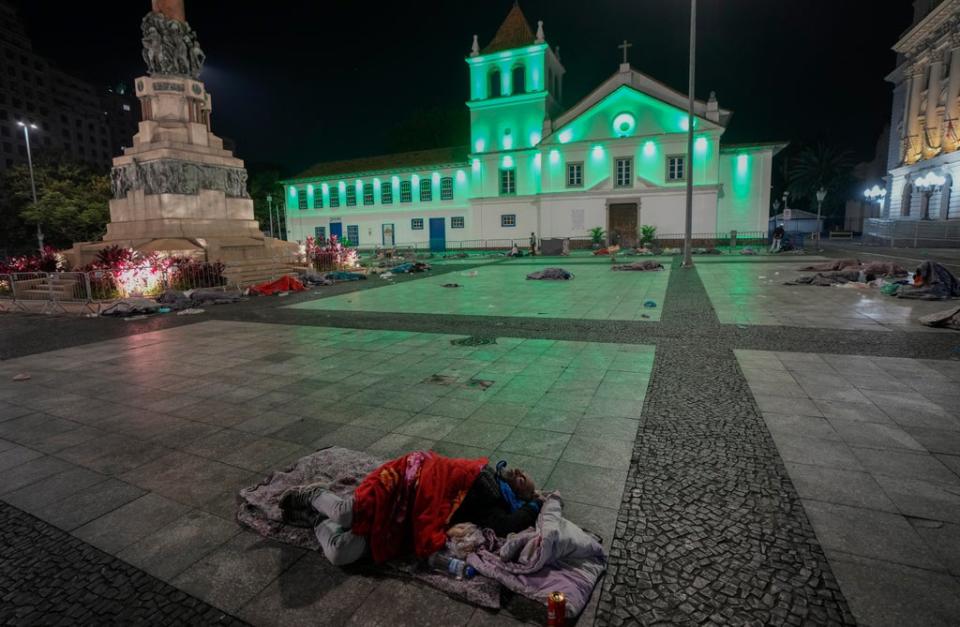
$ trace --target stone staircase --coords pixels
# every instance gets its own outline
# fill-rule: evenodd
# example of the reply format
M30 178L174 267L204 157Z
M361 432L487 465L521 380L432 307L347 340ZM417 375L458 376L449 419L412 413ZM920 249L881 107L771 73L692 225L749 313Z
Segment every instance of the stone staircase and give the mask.
M15 281L14 287L17 300L26 300L47 301L51 300L60 301L87 300L86 287L82 280L82 275L75 276L59 276L55 278L45 277Z
M286 274L294 275L307 267L299 264L266 258L267 259L247 259L230 261L225 263L224 275L228 280L229 284L244 287L275 280Z

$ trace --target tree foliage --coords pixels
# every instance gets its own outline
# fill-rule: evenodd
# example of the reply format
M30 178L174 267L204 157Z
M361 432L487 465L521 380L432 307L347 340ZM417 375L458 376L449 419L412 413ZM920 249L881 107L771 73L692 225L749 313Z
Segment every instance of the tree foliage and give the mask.
M268 232L271 224L270 213L270 204L267 200L268 195L272 196L272 203L274 215L274 235L279 236L283 231L275 221L284 219L284 189L280 182L281 176L279 167L268 165L250 165L249 170L249 193L254 202L254 214L259 223L261 231Z
M843 205L851 182L854 163L851 151L837 148L820 143L814 146L803 147L785 165L787 184L791 206L796 201L807 201L809 208L816 208L816 192L823 187L828 194L824 204L824 208L836 208Z
M67 162L34 165L37 191L37 204L33 203L28 166L17 166L6 173L3 187L3 196L0 200L0 218L4 227L11 226L15 237L33 242L36 223L40 223L47 243L57 247L66 247L76 242L97 240L102 236L109 218L110 183L108 176L96 173L84 165ZM11 240L10 245L15 247L27 242Z

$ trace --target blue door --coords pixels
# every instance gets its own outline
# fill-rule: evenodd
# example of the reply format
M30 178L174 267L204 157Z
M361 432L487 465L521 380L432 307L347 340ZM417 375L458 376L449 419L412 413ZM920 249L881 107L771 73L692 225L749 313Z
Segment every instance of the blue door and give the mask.
M342 240L343 230L342 223L338 222L330 222L330 234L331 238L336 237L338 241Z
M445 250L445 218L429 218L429 236L430 250L434 252L440 252Z

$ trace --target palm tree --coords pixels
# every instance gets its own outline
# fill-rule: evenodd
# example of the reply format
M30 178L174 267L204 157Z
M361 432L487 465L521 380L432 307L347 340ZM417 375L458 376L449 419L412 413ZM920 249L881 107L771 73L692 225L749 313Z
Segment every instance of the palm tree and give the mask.
M790 193L790 199L806 199L813 202L817 190L824 188L828 193L828 198L834 203L845 200L844 195L849 184L854 163L851 151L843 150L819 143L815 146L808 146L800 150L790 162L787 174L787 188Z

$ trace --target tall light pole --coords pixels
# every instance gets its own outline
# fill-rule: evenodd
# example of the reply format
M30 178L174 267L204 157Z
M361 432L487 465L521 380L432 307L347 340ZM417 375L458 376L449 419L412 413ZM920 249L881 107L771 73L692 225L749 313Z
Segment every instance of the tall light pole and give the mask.
M268 194L266 198L268 205L268 210L270 226L270 236L275 238L274 231L273 213L272 204L272 195Z
M694 132L695 120L694 116L695 98L694 94L695 88L696 19L697 0L691 0L690 33L689 64L688 109L688 129L686 176L686 196L685 219L684 250L683 267L693 267L692 252L692 227L693 205L693 168Z
M16 122L23 130L25 138L28 161L28 166L30 177L33 201L34 205L38 204L37 194L32 160L32 156L29 131L38 129L37 125L33 123L26 123L22 121ZM39 253L42 257L44 250L44 237L39 218L37 224L37 236Z
M817 241L817 250L822 251L821 245L822 227L821 220L822 204L827 194L827 190L821 186L816 192L816 197L818 204L817 220L816 224L818 229L816 237Z

